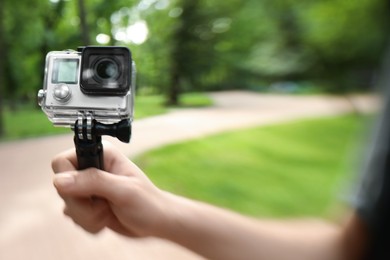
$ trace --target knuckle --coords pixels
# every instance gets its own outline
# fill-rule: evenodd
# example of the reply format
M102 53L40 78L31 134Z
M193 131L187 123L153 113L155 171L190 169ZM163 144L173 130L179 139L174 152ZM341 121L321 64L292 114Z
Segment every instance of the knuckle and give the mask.
M104 226L84 226L83 229L92 234L96 234L100 232L100 231L104 229Z
M82 228L90 233L95 234L101 231L105 226L105 222L100 220L98 216L99 215L91 214L86 214L80 215L70 211L64 212L64 213L73 220L73 222Z
M100 184L104 178L103 173L101 170L94 168L89 168L84 171L86 171L85 174L88 179L88 183L89 182Z
M57 173L60 171L58 170L60 163L61 165L62 157L60 155L56 155L52 160L51 162L51 166L54 172Z
M86 231L90 233L95 234L99 233L99 232L105 227L96 223L89 222L85 219L72 218L73 222L77 225L84 229Z

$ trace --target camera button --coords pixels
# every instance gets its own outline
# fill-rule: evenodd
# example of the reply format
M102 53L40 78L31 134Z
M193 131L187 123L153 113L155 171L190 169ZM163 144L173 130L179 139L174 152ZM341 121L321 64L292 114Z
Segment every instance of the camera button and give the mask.
M40 89L38 93L38 103L41 107L42 106L46 95L46 91L42 89Z
M54 89L53 95L56 100L62 102L66 102L70 99L71 95L71 92L69 87L65 84L63 84L56 86Z

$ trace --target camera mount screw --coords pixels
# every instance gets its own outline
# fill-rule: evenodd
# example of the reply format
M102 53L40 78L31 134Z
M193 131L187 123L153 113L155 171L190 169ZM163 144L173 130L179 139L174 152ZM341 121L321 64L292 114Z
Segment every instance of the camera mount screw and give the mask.
M78 120L76 121L73 129L75 134L74 139L79 169L84 169L92 167L104 169L103 158L103 146L101 142L101 135L109 135L118 138L120 141L128 143L130 141L131 131L131 124L129 119L125 119L117 123L111 124L103 124L96 121L93 117L92 113L88 112L86 113L79 113Z

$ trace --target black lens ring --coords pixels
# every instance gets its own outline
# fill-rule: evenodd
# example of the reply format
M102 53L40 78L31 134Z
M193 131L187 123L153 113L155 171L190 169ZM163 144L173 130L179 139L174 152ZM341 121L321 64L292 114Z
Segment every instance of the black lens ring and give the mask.
M115 57L105 56L106 57L99 58L94 61L92 65L93 74L93 78L97 81L102 83L105 82L115 81L120 78L121 74L121 67L120 63ZM113 76L109 75L105 76L102 76L98 67L103 64L104 65L108 66L103 63L107 63L109 65L111 64L115 66L115 73Z
M131 53L129 49L125 47L115 46L85 46L81 51L80 87L82 94L94 96L123 96L127 94L131 87L132 77L133 74L131 65L132 61ZM103 59L108 59L115 63L114 67L109 70L107 73L117 78L104 79L97 76L94 69L98 63L103 61ZM116 67L120 73L116 75L111 71L115 71Z

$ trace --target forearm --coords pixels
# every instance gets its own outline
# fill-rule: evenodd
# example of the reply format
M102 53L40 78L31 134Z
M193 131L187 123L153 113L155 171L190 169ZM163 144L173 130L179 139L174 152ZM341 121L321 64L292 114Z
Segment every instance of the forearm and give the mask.
M176 206L171 219L161 235L164 238L179 244L210 259L270 259L279 260L286 259L291 260L298 259L331 260L341 259L341 238L340 229L323 223L311 221L299 222L287 222L261 221L239 215L235 213L205 204L174 196Z

